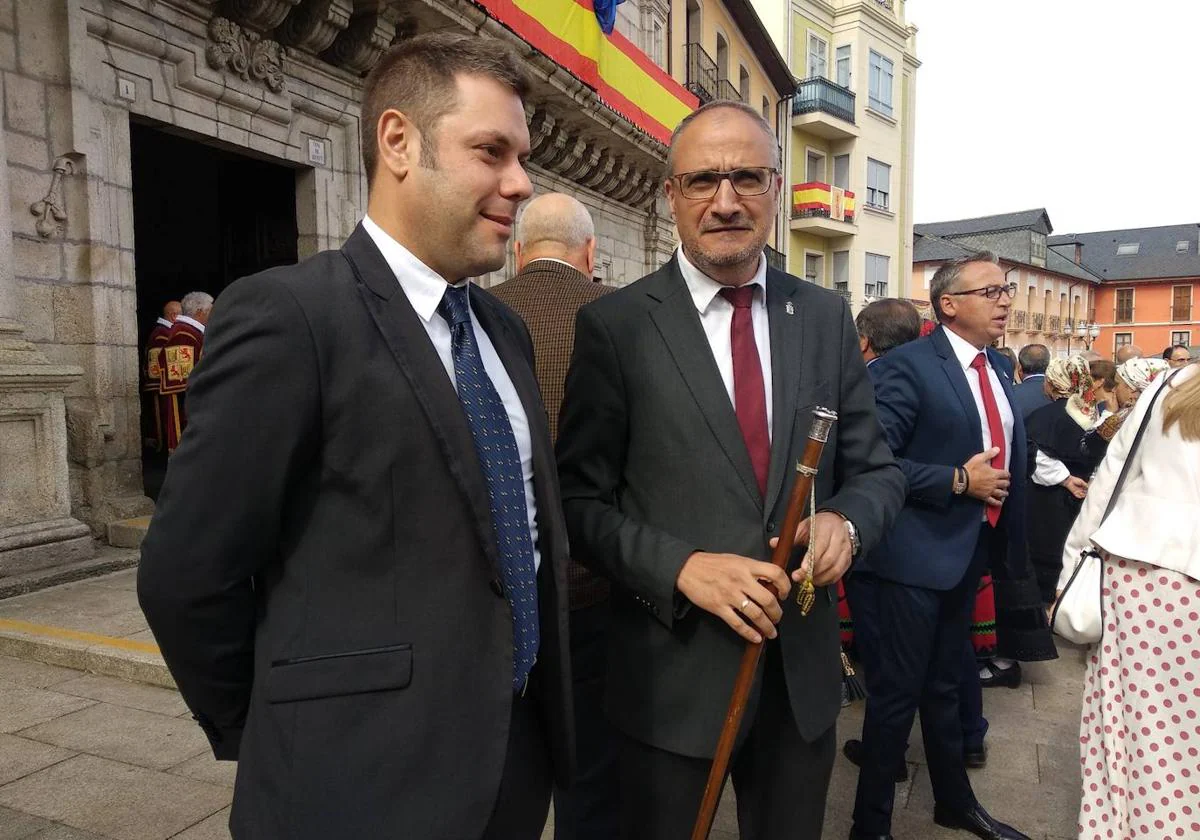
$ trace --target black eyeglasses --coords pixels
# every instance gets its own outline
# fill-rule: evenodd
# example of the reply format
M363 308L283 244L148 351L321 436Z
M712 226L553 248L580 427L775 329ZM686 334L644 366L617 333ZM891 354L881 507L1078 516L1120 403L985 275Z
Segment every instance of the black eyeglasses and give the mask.
M696 200L712 198L718 192L721 182L728 178L736 194L745 197L762 195L770 189L774 177L780 171L771 167L747 167L727 171L701 170L682 173L671 176L679 185L683 198Z
M1003 286L989 286L955 292L947 292L944 294L953 295L980 295L990 300L998 300L1002 294L1006 294L1011 299L1015 298L1018 287L1016 283L1011 283Z

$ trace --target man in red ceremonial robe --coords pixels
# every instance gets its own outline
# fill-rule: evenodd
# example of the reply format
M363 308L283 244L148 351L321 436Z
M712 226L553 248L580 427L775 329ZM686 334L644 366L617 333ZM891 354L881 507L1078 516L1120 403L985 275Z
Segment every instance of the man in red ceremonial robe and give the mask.
M161 315L157 320L148 337L144 362L143 374L144 378L143 391L148 394L154 418L153 435L153 447L156 452L162 452L166 443L164 422L165 414L164 398L161 392L161 368L162 354L175 320L182 313L181 302L173 300L164 305Z
M174 451L186 426L185 394L189 378L202 353L205 327L213 304L213 296L203 292L191 292L182 299L182 314L175 320L162 351L160 370L160 392L164 398L164 418L168 454Z

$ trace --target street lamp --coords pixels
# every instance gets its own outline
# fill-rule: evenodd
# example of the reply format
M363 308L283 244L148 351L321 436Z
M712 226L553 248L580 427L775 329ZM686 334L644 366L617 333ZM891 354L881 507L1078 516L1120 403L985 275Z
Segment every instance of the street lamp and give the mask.
M1090 350L1093 342L1097 339L1100 333L1100 329L1098 325L1094 323L1088 324L1082 321L1077 324L1076 331L1076 335L1085 342L1085 350Z

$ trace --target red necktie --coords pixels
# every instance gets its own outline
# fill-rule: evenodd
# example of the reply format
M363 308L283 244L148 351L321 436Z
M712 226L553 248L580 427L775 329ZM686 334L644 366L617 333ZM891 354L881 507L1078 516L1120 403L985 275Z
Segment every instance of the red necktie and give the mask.
M720 294L734 306L731 330L735 412L750 458L761 494L765 497L770 455L770 443L767 420L765 390L761 363L754 335L751 308L755 285L750 284L741 287L721 289Z
M991 462L993 469L1004 470L1005 456L1005 436L1000 415L988 374L985 354L981 351L971 363L971 367L976 370L980 381L980 386L992 447L998 448L998 452ZM985 510L988 521L994 528L997 524L1002 510L999 506L988 505Z

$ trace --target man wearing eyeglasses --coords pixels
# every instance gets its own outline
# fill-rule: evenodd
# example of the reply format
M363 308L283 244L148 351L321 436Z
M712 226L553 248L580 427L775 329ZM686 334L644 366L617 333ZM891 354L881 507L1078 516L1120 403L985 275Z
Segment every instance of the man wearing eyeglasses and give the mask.
M841 679L835 587L856 553L877 543L903 501L903 477L883 442L850 311L842 297L766 266L764 248L778 212L781 182L778 144L761 115L739 102L711 102L685 119L672 136L665 187L682 244L666 267L581 309L577 319L575 348L567 380L557 451L572 554L614 580L607 711L619 733L620 837L653 840L686 837L695 819L745 643L767 646L731 763L742 839L820 837L834 752ZM798 544L812 543L802 572L799 550L785 574L767 561L783 520L796 469L817 405L840 413L816 479L816 517L800 525ZM812 611L804 616L790 590L810 572L818 593Z
M1015 285L1007 283L995 255L983 251L945 264L931 279L931 301L941 325L927 337L895 349L873 366L877 407L884 434L908 480L908 497L892 528L864 563L875 577L875 611L880 627L894 628L873 638L862 754L851 840L890 839L895 780L918 708L935 803L934 822L991 840L1020 840L1027 835L991 817L976 799L966 773L959 693L963 672L976 673L973 657L965 645L979 578L990 567L997 591L998 654L1026 661L1056 657L1025 546L1026 438L1021 413L1015 406L1009 362L989 345L1004 333ZM982 704L976 684L973 716L982 721Z

